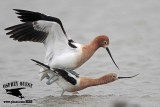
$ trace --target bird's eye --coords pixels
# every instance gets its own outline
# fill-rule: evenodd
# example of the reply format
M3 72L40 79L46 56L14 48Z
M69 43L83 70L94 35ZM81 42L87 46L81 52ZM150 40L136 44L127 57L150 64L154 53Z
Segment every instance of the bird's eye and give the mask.
M107 44L107 41L104 41L104 44Z

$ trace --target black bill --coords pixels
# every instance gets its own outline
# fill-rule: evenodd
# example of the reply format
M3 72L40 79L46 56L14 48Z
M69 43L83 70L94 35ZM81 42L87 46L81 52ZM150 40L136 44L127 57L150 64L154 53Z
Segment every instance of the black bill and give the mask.
M115 62L114 60L108 47L106 49L112 60L116 67L119 69L119 68Z
M133 76L123 77L118 77L118 79L130 78L132 78L138 76L140 74L137 74Z

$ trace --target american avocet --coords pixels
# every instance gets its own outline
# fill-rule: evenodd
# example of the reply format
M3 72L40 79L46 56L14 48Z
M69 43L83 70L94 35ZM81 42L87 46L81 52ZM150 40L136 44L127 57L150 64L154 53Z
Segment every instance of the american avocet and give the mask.
M12 30L9 32L5 34L10 35L12 35L9 37L15 39L13 40L24 41L30 41L44 43L44 45L46 49L46 53L44 63L52 68L61 68L73 70L79 67L89 59L99 47L101 47L105 48L108 52L112 60L118 69L119 69L117 65L113 59L108 47L109 43L109 39L107 36L103 35L98 36L91 41L90 43L83 45L75 42L67 35L61 22L60 19L42 14L41 13L24 10L14 9L19 16L17 17L21 19L21 21L24 22L24 23L9 27L4 30Z
M131 78L137 76L138 74L133 76L125 77L117 77L117 74L113 73L110 73L98 78L81 77L75 72L73 70L72 72L67 70L61 69L56 68L52 69L47 65L44 64L38 61L32 59L32 61L36 62L36 64L40 66L45 70L41 72L44 72L41 78L42 81L48 74L48 73L50 74L50 78L48 79L47 84L49 85L55 82L60 88L62 88L63 92L62 90L61 96L63 95L65 91L69 92L78 93L76 92L86 88L93 86L101 85L109 83L115 81L119 79L127 78Z

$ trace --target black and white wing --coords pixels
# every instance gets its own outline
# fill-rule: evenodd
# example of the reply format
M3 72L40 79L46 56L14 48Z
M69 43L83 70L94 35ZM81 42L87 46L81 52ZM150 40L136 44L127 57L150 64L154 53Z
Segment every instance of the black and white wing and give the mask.
M30 59L35 62L36 62L36 64L40 66L45 70L41 72L44 72L41 78L42 81L46 76L46 74L51 73L53 74L52 77L48 78L47 84L49 85L53 83L52 81L51 83L51 80L55 82L56 81L60 78L58 77L61 77L65 80L73 85L76 85L77 83L76 79L74 78L79 78L79 74L78 74L74 71L71 72L71 71L66 70L57 68L51 69L49 66L42 63L33 59Z
M12 30L6 34L11 35L10 37L15 39L13 40L23 41L27 41L40 42L44 42L48 35L51 31L52 28L55 33L57 29L53 29L59 26L62 32L63 32L63 36L66 36L68 40L69 38L66 33L63 26L61 21L58 18L49 16L36 12L28 11L26 10L14 9L19 16L17 17L20 18L23 23L24 21L24 23L9 27L4 30Z
M24 23L9 27L4 30L11 30L7 33L5 34L10 35L11 35L10 38L12 38L21 42L24 41L30 41L44 43L44 44L46 48L46 56L53 54L56 52L61 51L67 48L68 49L72 49L77 47L72 44L73 42L73 40L68 36L67 35L61 22L60 19L42 14L37 12L28 11L26 10L14 9L19 16L17 17L20 18L23 23L24 21Z

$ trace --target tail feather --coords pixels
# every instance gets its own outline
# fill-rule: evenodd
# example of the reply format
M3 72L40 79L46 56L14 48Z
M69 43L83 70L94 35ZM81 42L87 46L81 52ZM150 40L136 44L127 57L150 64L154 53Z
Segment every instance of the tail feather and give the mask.
M51 72L57 75L59 74L55 71L53 70L51 70L49 66L42 63L36 60L32 59L31 60L37 63L35 64L41 66L44 70L40 72L43 72L43 74L41 78L40 79L41 81L46 77L49 75L47 74Z
M48 81L50 85L50 81L54 76L58 77L56 76L60 76L65 79L65 80L73 85L76 85L77 81L76 80L77 75L76 77L74 74L70 73L67 71L62 69L54 68L54 70L50 69L50 67L49 66L42 63L33 59L30 59L33 61L37 63L37 65L38 65L44 68L44 67L47 69L41 72L44 72L41 78L42 81L45 77L46 77L49 72L54 72L55 76L54 74Z
M46 67L44 68L50 69L50 67L49 66L42 63L33 59L30 59L33 61L37 63L37 65L41 66L42 67Z

